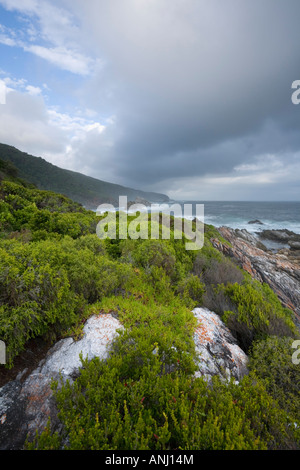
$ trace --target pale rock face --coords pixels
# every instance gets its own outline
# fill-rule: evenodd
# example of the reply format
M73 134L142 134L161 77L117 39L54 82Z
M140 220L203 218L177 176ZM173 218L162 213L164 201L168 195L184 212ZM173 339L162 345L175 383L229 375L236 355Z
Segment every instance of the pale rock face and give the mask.
M90 360L95 357L105 360L108 356L108 348L115 336L118 330L123 328L120 322L110 314L103 314L89 318L84 327L84 335L81 340L75 341L71 338L67 338L60 341L49 351L44 363L41 364L38 372L44 375L50 375L54 372L59 372L68 377L78 370L81 366L80 353L84 359L87 358Z
M197 353L201 354L197 364L199 369L196 373L197 378L203 376L209 381L213 375L218 375L226 379L234 378L237 382L248 372L247 367L248 357L237 344L231 333L221 320L219 316L205 308L195 308L193 312L198 322L198 325L195 331L194 338Z
M81 365L80 354L85 358L91 359L97 356L101 359L107 359L109 352L109 347L112 341L117 334L117 330L123 328L120 322L110 314L96 315L89 318L84 327L84 335L82 339L76 342L71 338L64 339L55 344L49 351L45 359L41 361L37 369L30 374L24 382L17 379L3 386L0 390L0 450L10 450L23 448L27 433L34 438L36 430L40 432L46 427L49 416L55 428L58 423L56 412L56 408L51 389L51 379L59 379L61 373L62 378L71 380L73 374L78 372Z

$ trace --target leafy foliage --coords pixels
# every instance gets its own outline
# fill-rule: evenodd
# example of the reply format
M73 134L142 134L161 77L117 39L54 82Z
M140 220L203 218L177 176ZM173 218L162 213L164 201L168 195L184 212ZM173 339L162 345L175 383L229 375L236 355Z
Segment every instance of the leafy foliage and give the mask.
M202 378L195 379L184 371L165 372L165 363L156 355L147 355L151 360L143 364L137 376L134 368L124 367L124 361L121 354L115 354L105 363L96 358L89 363L83 360L81 374L74 384L67 383L62 386L56 381L53 385L65 434L61 436L51 433L49 428L28 447L37 449L106 450L172 450L176 449L189 450L260 450L295 447L297 436L286 415L258 380L250 377L245 377L239 385L222 383L219 378L214 378L212 388ZM144 351L137 346L135 353L139 352L142 357ZM67 443L62 447L62 442L67 437ZM132 348L127 354L133 354Z
M251 352L249 366L264 382L267 390L279 403L281 408L294 417L294 422L298 422L298 427L300 427L299 421L300 415L300 403L299 399L300 393L300 369L298 364L294 364L291 357L293 340L288 337L269 336L265 341L258 341L254 343Z
M292 319L292 315L290 311L282 306L277 297L268 285L264 284L246 278L242 284L229 284L227 287L219 286L236 306L236 312L226 311L223 318L230 328L237 336L243 348L248 351L254 339L264 338L271 335L297 337L297 329Z
M51 240L47 240L24 245L16 240L0 242L0 336L6 342L9 360L9 364L12 365L13 357L21 352L27 341L31 338L45 334L50 328L58 332L72 324L80 317L83 305L100 299L115 292L125 283L130 276L130 269L100 253L96 254L85 246L80 246L82 241L65 238L59 243ZM100 240L96 239L93 243L97 242L101 245Z

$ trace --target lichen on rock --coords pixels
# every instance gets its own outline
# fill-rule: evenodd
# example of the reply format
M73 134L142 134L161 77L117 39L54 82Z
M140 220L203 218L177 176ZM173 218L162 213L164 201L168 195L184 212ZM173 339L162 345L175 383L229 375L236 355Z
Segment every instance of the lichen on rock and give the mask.
M209 380L214 375L218 375L225 378L234 378L237 382L248 372L247 367L248 357L244 352L237 344L229 329L225 325L217 314L205 308L195 308L193 312L198 321L198 325L195 331L194 338L196 350L200 355L196 376L203 376Z

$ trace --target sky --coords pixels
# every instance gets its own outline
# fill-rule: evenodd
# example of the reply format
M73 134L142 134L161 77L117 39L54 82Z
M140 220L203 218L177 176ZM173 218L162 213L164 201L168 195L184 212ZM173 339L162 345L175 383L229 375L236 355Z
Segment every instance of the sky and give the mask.
M294 82L300 79L300 1L294 0L0 0L0 141L33 155L40 156L59 167L77 171L92 177L142 190L161 192L176 200L219 201L300 201L300 107L292 99Z

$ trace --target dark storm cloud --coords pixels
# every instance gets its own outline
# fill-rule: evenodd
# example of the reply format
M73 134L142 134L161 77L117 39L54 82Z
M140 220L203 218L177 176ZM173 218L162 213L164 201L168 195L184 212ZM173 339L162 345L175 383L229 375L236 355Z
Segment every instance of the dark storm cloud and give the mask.
M300 32L298 21L300 14L300 2L276 0L252 1L244 0L208 1L188 1L182 2L154 1L150 3L141 1L139 9L137 2L129 1L120 6L120 2L92 2L85 12L90 22L92 14L98 11L99 15L94 24L94 36L111 58L112 66L107 68L109 81L102 69L98 84L110 82L112 86L113 103L116 108L118 134L108 157L113 161L115 174L132 185L142 184L149 186L163 180L199 175L231 173L235 167L263 153L275 153L282 156L287 150L295 151L299 148L300 110L291 104L291 84L300 74ZM110 27L103 23L110 18Z
M230 196L243 199L246 193L257 197L274 194L292 188L294 198L299 186L300 164L298 150L300 146L300 108L291 103L292 82L300 78L300 0L88 0L52 0L51 5L68 10L69 42L77 54L77 47L73 47L76 35L81 58L84 50L93 63L92 71L77 94L83 107L92 110L105 119L103 132L87 132L84 138L74 139L70 142L68 154L69 161L92 176L135 187L173 193L188 186L196 196L200 182L206 189L208 198L214 194L217 183ZM53 32L59 27L53 20L47 30ZM4 0L13 4L17 0Z

